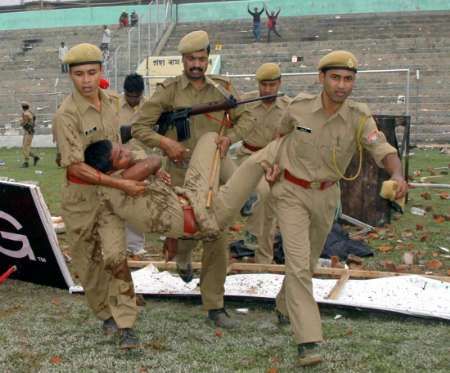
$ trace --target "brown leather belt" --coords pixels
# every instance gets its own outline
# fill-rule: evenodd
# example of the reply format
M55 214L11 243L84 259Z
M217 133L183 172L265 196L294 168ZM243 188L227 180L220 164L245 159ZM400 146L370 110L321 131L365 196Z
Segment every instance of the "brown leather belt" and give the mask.
M298 185L306 189L311 189L324 190L330 187L335 184L335 181L309 181L298 178L289 173L290 172L286 169L285 168L284 175L285 179L289 181L294 184Z
M198 230L193 209L188 200L182 196L178 195L178 199L182 207L184 215L184 234L187 235L191 235L195 234Z
M262 149L264 147L260 147L249 144L245 142L243 142L243 146L249 150L253 152L255 152Z

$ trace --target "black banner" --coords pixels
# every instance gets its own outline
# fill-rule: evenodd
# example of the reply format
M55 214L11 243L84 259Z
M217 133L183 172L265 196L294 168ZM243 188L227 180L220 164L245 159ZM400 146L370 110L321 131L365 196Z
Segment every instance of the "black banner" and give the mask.
M59 288L69 288L73 283L58 244L56 234L53 228L50 214L38 187L33 185L7 182L0 182L0 274L4 272L14 264L18 269L10 277L16 279Z

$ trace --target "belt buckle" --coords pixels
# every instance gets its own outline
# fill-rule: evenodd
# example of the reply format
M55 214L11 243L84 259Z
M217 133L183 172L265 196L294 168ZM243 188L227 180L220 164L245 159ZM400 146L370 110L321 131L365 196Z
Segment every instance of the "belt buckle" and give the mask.
M319 181L311 181L309 187L312 189L320 189L321 187L321 182Z

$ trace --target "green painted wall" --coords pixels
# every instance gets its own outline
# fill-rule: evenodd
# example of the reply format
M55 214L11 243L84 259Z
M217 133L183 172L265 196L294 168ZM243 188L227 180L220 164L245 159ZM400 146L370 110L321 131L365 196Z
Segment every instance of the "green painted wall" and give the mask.
M0 30L30 29L68 27L83 26L92 26L106 24L118 24L118 19L121 12L125 10L130 14L134 10L141 16L148 14L147 6L142 5L130 6L125 6L96 7L54 10L38 11L31 11L11 13L0 13Z
M412 11L450 11L450 0L265 0L270 10L278 7L282 8L281 16L292 16L361 13ZM127 6L118 6L83 8L43 11L33 11L10 13L0 13L0 30L49 28L83 26L92 26L106 24L117 24L120 13L125 9L129 14L134 9L142 17L147 11L147 6L143 5ZM261 7L264 2L252 0L243 0L239 1L182 4L178 5L176 11L179 22L221 21L246 18L250 17L246 10L247 5ZM152 19L156 18L156 7L153 6Z
M316 15L383 12L416 11L445 11L450 10L450 0L314 0L265 0L266 4L270 10L281 6L281 16L295 16ZM200 3L194 4L180 4L177 10L178 22L217 21L235 19L249 18L246 8L248 3L251 8L256 7L261 8L263 2L253 0L249 1L240 1Z

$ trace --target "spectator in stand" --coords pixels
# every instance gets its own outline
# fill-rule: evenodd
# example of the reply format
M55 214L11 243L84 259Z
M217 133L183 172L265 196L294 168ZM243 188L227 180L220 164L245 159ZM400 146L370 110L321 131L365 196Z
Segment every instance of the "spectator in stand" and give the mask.
M120 16L119 19L119 28L126 27L128 27L129 23L129 17L127 12L125 11L123 11Z
M249 14L253 17L253 33L255 40L255 42L258 42L260 38L260 29L261 19L261 15L264 11L264 7L263 7L260 12L257 7L254 7L254 12L250 11L249 6L249 4L247 9Z
M108 51L109 51L109 48L111 40L111 32L106 24L105 26L104 24L103 28L102 41L100 47L100 48L103 52Z
M131 25L131 27L137 26L138 22L139 17L137 13L133 10L130 17Z
M270 11L270 15L268 10L265 6L265 11L268 18L267 24L268 32L267 41L270 42L270 36L271 32L274 32L280 39L281 37L281 36L276 29L276 25L278 16L282 8L278 8L278 10L275 14L275 11Z
M67 73L68 71L68 65L63 62L65 56L68 51L68 49L64 42L61 42L60 46L58 50L58 58L61 64L61 72L63 73Z

